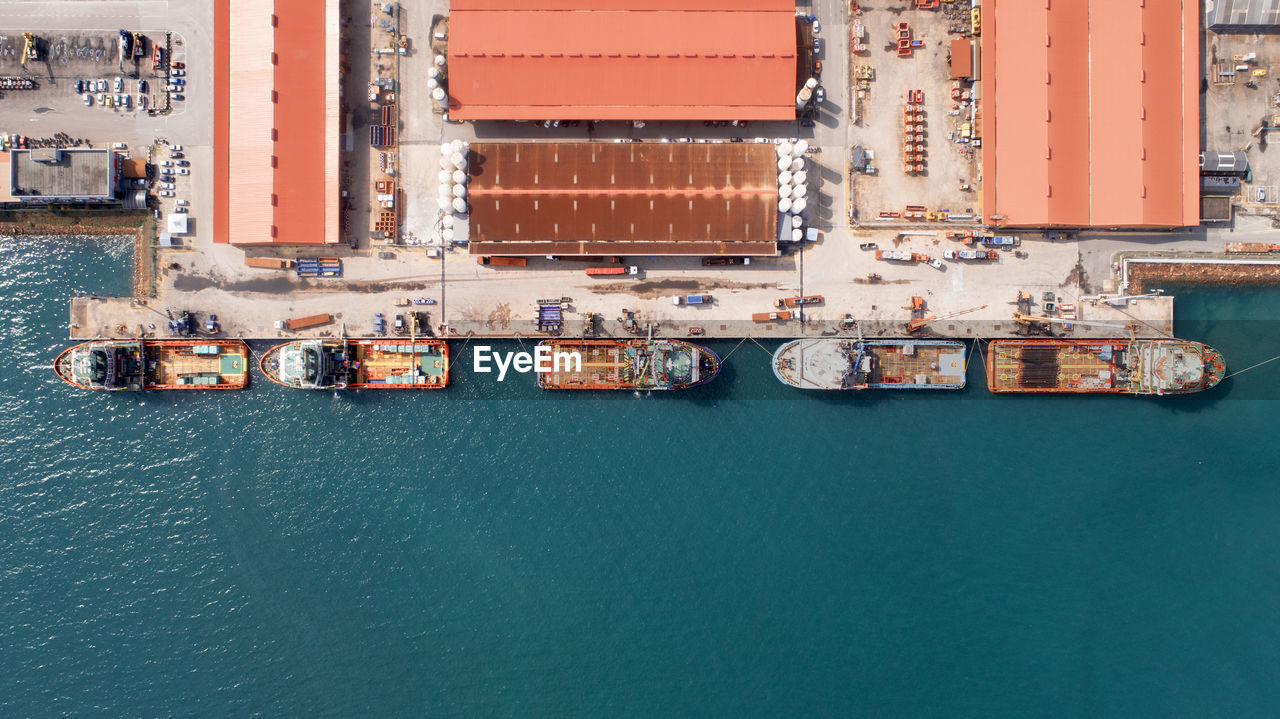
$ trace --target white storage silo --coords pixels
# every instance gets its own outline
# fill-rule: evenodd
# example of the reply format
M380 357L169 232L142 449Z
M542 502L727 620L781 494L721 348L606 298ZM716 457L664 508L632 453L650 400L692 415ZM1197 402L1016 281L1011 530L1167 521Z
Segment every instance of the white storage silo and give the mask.
M797 185L805 185L807 181L807 174L805 170L801 170L791 175L791 183Z
M788 170L785 170L778 174L778 184L784 186L792 183L793 177L792 173Z
M463 185L468 181L468 177L465 171L459 169L454 171L452 175L452 180L454 184Z
M804 185L797 185L792 187L791 192L791 197L798 199L804 197L807 193L807 187Z
M465 215L467 208L467 204L465 200L459 197L460 198L454 198L452 205L455 212Z
M467 193L465 185L458 184L457 185L453 185L452 190L453 195L458 198L465 198Z
M803 170L805 166L805 159L801 157L797 157L792 159L789 166L793 173L799 171Z
M791 210L792 206L792 201L788 198L784 197L779 200L778 207L779 212L785 213Z
M804 156L804 155L808 148L808 144L806 140L801 139L796 142L792 148L792 155L798 157Z
M796 214L802 214L807 206L806 200L802 197L795 200L792 204L792 212Z

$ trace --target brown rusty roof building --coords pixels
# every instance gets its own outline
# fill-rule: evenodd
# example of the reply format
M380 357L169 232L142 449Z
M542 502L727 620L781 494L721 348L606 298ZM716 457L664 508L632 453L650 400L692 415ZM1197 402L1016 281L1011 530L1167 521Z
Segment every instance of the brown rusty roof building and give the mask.
M470 147L470 252L485 255L770 255L777 253L777 205L775 151L772 144L722 143L599 143L473 143Z

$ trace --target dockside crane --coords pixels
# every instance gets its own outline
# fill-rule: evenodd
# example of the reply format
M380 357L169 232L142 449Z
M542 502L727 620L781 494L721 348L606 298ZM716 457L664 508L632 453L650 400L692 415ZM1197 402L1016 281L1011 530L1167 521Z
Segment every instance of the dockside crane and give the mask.
M1086 321L1075 319L1067 319L1036 316L1016 311L1013 315L1014 321L1028 326L1036 324L1071 324L1122 329L1132 332L1133 325L1111 322Z
M941 316L920 317L910 320L906 325L907 332L915 332L935 321L949 319L966 314L984 309L989 305L982 305L969 308Z

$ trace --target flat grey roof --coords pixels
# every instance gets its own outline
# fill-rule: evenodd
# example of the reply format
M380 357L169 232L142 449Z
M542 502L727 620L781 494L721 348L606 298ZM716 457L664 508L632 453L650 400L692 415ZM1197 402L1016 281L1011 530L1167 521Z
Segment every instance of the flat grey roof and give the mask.
M12 150L11 155L11 174L12 196L16 199L40 197L109 197L113 195L111 184L111 151L104 149L65 149L57 152L57 162L42 162L37 160L51 157L49 151Z
M1280 30L1280 0L1207 0L1208 28L1215 30L1225 30L1236 29L1248 31Z

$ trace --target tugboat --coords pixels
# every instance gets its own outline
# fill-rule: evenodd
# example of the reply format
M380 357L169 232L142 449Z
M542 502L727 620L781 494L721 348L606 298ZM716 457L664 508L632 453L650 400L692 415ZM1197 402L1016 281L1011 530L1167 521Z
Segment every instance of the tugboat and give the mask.
M102 391L184 390L197 389L241 389L248 385L248 346L241 340L102 340L83 343L64 350L55 360L54 371L60 379L78 388Z
M662 390L685 389L708 383L717 376L721 368L721 360L714 352L700 345L678 340L633 338L629 339L554 339L541 341L538 346L550 348L551 371L538 368L537 379L542 389L586 390Z
M989 391L1000 393L1102 393L1144 395L1184 394L1202 391L1216 386L1225 376L1226 365L1219 352L1201 343L1174 339L1108 339L1096 340L1074 339L1004 339L991 341L988 348L986 372Z
M449 376L448 342L436 339L340 339L303 339L271 347L261 358L260 367L266 377L277 384L296 389L440 389L448 386Z
M893 389L962 389L966 382L965 348L962 342L947 340L858 340L832 339L797 339L783 345L774 352L772 365L775 376L785 384L802 389L837 390Z

